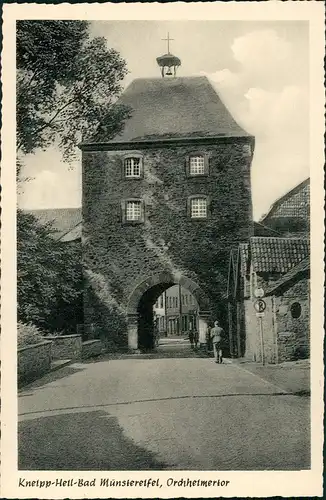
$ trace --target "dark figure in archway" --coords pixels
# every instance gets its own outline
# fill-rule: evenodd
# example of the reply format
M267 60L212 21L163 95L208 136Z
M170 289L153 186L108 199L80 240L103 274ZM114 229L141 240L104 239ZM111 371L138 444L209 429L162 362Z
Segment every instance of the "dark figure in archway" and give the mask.
M195 349L197 349L199 340L199 331L198 333L197 329L195 329L194 334L194 345Z
M191 346L192 349L194 346L194 333L191 329L191 331L189 331L189 339Z
M138 310L138 345L139 349L146 351L153 349L155 344L154 335L154 324L153 311L152 304L146 301L147 300L142 300L139 305Z

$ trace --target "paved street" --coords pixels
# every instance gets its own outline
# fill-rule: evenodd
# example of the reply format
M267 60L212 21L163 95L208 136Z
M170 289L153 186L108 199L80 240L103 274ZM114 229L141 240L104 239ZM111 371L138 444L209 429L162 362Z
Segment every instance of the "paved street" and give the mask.
M186 343L171 342L158 350L163 354L146 358L139 356L116 359L101 359L86 363L75 363L50 374L26 387L19 394L20 431L19 436L19 469L72 470L107 470L162 469L223 470L302 469L310 467L309 432L309 398L294 395L252 373L236 363L215 364L213 359L195 356ZM169 353L177 357L163 357Z

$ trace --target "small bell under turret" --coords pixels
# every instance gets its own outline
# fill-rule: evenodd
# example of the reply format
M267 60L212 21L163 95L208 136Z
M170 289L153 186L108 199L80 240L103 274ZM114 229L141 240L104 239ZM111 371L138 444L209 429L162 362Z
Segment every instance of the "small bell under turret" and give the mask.
M170 48L169 44L172 39L169 36L169 32L168 35L166 39L162 39L168 42L168 53L161 56L156 59L157 60L157 64L161 67L161 74L163 78L166 76L172 76L176 77L176 73L177 67L181 66L181 60L177 57L170 53ZM172 73L172 69L173 67L173 71Z

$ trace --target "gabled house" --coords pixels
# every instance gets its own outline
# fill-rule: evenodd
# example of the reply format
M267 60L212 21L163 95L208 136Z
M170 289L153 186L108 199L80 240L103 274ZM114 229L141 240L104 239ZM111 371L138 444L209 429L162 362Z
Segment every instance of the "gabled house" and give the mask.
M275 201L268 213L258 222L262 225L269 227L280 234L280 236L286 237L303 236L309 233L310 227L310 179L308 178L292 189L284 195Z
M277 281L269 286L266 291L265 301L273 311L273 325L275 330L274 334L277 340L276 362L280 362L309 357L310 349L310 261L308 256Z
M265 296L266 308L262 322L263 330L263 341L264 353L266 362L274 363L297 355L293 344L290 350L292 354L286 354L278 335L285 328L282 316L284 309L277 309L282 303L283 290L288 290L287 299L288 308L285 314L291 314L291 310L299 310L299 306L295 305L298 301L296 294L302 291L300 297L304 299L304 311L308 306L308 289L306 273L304 277L305 282L293 288L292 284L293 278L301 280L302 272L300 265L304 261L309 263L309 240L300 238L251 237L248 243L240 243L237 252L232 251L230 257L228 288L229 336L230 354L235 357L245 357L254 361L260 361L262 356L261 337L261 331L254 304L256 300L255 292L258 288L263 289ZM298 335L305 346L303 351L307 352L307 341L303 342L302 337L303 327L295 326L293 321L288 324L292 327L288 338L292 340L292 344L298 340ZM298 272L294 269L299 265ZM308 272L305 266L304 273ZM306 319L302 321L306 324Z

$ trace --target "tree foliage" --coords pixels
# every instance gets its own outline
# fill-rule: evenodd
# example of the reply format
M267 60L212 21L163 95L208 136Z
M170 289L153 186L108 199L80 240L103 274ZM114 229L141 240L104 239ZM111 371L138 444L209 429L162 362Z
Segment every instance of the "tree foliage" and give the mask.
M74 158L77 145L83 137L93 135L100 125L105 128L108 139L122 129L125 120L129 115L129 109L115 103L121 91L121 82L127 72L125 62L116 50L109 48L104 37L90 38L88 22L82 21L41 21L19 20L17 24L17 147L20 154L32 153L38 148L45 149L55 142L62 151L64 159L69 161Z
M18 210L17 217L17 267L18 271L17 280L18 320L25 323L32 323L46 331L57 331L62 330L75 332L76 324L82 323L82 292L81 245L73 242L69 243L58 241L53 238L53 230L50 225L41 225L32 214Z
M127 71L125 62L116 50L108 48L106 39L91 37L87 21L49 21L19 20L17 24L17 171L19 175L26 154L55 145L59 147L65 160L69 162L75 158L77 144L85 137L92 137L100 132L108 139L119 132L130 113L128 108L115 104L122 89L121 83ZM50 225L41 226L31 214L18 210L17 218L18 320L27 323L31 322L44 330L50 331L67 330L75 331L76 324L82 322L82 291L81 246L74 243L62 243L54 239Z

